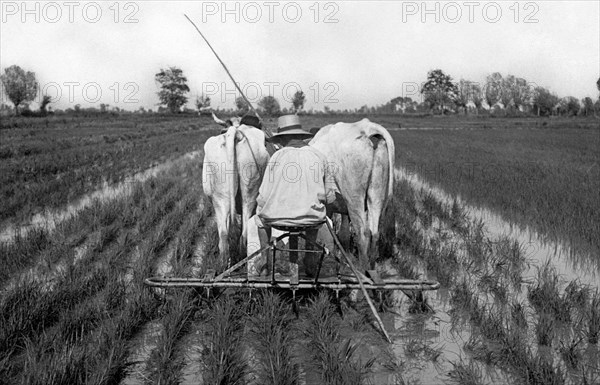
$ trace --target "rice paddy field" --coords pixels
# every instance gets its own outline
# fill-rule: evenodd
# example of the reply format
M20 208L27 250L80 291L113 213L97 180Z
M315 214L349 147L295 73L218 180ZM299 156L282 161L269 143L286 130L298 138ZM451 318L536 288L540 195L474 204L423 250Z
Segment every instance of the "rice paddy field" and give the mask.
M145 277L160 275L202 277L209 269L222 270L211 204L202 193L201 176L204 140L218 132L218 126L202 116L123 115L3 119L0 128L0 172L2 194L0 224L0 384L409 384L600 384L600 290L600 129L595 119L484 118L368 116L389 129L396 143L396 190L382 220L380 274L400 274L407 278L425 278L439 280L441 289L426 294L393 292L373 295L393 343L388 344L379 332L364 300L351 293L343 293L338 300L329 292L301 293L299 317L293 315L290 293L271 291L236 292L183 289L155 290L142 285ZM303 123L310 127L357 119L352 116L303 116Z

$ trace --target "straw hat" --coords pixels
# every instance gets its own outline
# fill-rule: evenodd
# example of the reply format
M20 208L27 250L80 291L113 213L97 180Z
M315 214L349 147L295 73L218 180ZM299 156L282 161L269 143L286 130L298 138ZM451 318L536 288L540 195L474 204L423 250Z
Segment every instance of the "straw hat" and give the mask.
M273 133L273 137L278 137L286 135L294 135L307 137L311 137L314 135L302 128L299 117L296 115L285 115L278 118L278 128L277 133Z

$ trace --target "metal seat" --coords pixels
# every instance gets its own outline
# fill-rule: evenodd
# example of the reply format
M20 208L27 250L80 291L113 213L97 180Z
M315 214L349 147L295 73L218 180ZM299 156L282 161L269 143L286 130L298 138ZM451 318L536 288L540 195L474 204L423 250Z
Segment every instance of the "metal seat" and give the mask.
M280 231L290 233L298 233L306 231L320 228L321 226L325 224L325 221L312 225L304 226L300 225L296 226L276 225L271 225L271 227Z

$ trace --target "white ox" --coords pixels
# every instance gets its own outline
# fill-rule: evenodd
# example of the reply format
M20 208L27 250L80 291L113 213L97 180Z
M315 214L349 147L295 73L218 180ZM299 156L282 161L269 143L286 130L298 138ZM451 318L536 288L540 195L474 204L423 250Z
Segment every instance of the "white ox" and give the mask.
M240 121L232 121L228 126L226 132L208 139L203 147L205 152L202 175L204 192L211 200L214 208L219 238L219 249L222 262L230 263L230 254L228 240L230 227L235 220L235 215L241 208L242 222L242 231L239 250L243 252L247 242L247 235L246 222L256 211L256 201L263 174L269 159L269 155L265 146L265 135L263 131L254 127L245 125L238 125ZM225 123L213 115L218 124Z
M328 207L328 211L330 210L344 214L348 214L357 238L360 264L365 267L374 262L378 255L379 223L381 215L393 193L395 149L393 139L385 128L366 119L353 123L339 123L323 127L316 134L309 144L322 152L326 157L333 172L337 187L343 200L336 200L333 207Z

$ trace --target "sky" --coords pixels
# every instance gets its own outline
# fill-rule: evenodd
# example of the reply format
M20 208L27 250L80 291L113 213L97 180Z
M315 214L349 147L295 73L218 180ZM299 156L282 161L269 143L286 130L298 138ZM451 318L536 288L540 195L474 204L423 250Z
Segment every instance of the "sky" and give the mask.
M232 82L208 46L184 16L188 15L211 43L244 92L254 104L265 95L275 96L283 107L291 105L291 98L295 91L302 90L306 96L305 108L351 109L383 104L398 96L408 96L420 101L419 87L431 69L441 69L456 81L464 79L484 84L486 75L498 71L504 76L511 74L548 89L560 96L598 97L596 82L600 75L600 1L466 1L444 2L400 1L311 1L205 1L41 2L1 1L0 66L2 70L14 64L35 73L40 85L40 92L52 96L53 108L90 107L103 103L131 110L142 107L157 110L158 98L154 76L160 69L175 66L182 69L191 89L189 108L198 94L210 96L213 107L232 108L237 95ZM3 93L1 102L10 103Z

